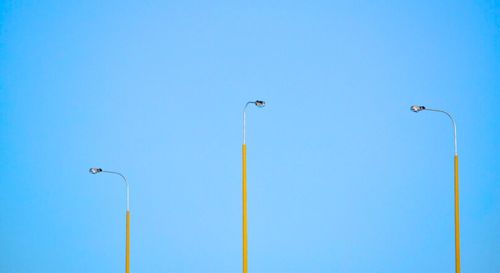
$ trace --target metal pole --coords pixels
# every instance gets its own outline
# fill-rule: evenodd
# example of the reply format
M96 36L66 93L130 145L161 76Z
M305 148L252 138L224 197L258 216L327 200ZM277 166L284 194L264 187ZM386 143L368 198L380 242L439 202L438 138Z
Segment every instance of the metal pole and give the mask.
M242 248L243 270L242 268L243 273L248 273L248 230L247 207L247 180L246 157L246 110L247 106L254 102L247 102L243 110L243 133L242 156Z
M125 265L125 271L126 273L130 273L130 195L129 184L125 176L122 174L118 172L108 171L102 170L102 172L107 173L115 174L121 176L126 186L126 234Z
M454 141L454 209L455 239L455 272L460 273L461 269L460 268L460 222L459 215L460 217L459 208L459 166L458 155L457 140L456 123L453 117L448 112L441 110L437 109L433 109L427 108L423 106L412 106L411 109L412 111L417 112L424 110L443 113L449 117L452 122L453 127Z
M264 107L265 103L266 102L257 100L255 101L250 101L246 103L243 109L243 133L242 156L242 219L242 239L243 269L243 273L248 273L248 233L247 202L247 178L246 155L246 110L249 104L254 104L259 107Z

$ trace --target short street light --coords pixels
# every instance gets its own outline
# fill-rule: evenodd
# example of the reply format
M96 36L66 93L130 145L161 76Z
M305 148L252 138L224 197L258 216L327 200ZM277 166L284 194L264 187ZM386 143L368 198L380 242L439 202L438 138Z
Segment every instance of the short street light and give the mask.
M125 176L122 174L118 172L111 171L107 171L100 168L90 168L89 171L91 174L106 173L114 174L120 176L123 180L126 186L126 257L125 272L128 273L130 272L130 217L129 196L129 185Z
M243 110L243 134L242 157L242 185L243 217L243 224L242 222L243 228L243 273L248 273L248 236L247 223L248 225L247 218L247 181L246 158L246 110L248 105L253 104L258 107L264 107L266 102L259 100L251 101L246 103Z
M451 115L447 112L442 110L435 109L431 109L424 106L414 105L409 108L414 112L429 111L442 113L448 116L452 122L453 127L454 139L454 197L455 219L455 265L456 273L460 273L460 233L459 210L459 190L458 161L457 140L456 125L455 121Z

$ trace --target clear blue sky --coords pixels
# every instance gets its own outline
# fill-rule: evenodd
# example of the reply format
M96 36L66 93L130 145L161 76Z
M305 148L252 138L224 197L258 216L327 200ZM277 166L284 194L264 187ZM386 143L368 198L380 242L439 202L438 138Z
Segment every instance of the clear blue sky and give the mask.
M446 116L428 112L416 114L408 110L413 103L449 110L457 120L461 175L462 272L500 272L500 158L500 2L491 1L167 1L0 1L0 272L124 272L125 190L118 176L88 174L88 168L94 166L123 172L130 180L132 224L131 272L241 272L241 109L248 100L263 99L269 104L263 109L248 109L249 251L250 272L454 272L453 201L453 148L451 123Z

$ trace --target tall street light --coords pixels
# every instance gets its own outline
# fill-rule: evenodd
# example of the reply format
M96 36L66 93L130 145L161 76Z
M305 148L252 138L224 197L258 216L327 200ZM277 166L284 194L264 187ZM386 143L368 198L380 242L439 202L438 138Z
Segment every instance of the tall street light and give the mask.
M246 103L243 110L243 134L242 157L242 185L243 215L243 249L243 273L248 273L248 246L247 215L247 182L246 159L246 110L249 104L253 104L258 107L264 107L266 102L257 100L255 101L251 101Z
M411 106L411 110L416 113L424 110L443 113L449 117L452 122L453 127L454 139L454 153L455 151L454 158L454 197L455 219L455 269L456 273L460 273L460 233L459 210L459 189L458 166L458 159L457 142L456 125L455 121L451 115L447 112L442 110L426 108L425 106L419 106L415 105Z
M120 176L123 180L126 186L126 243L125 268L125 272L128 273L130 272L130 218L129 189L129 185L125 176L122 174L118 172L111 171L107 171L100 168L90 168L89 171L92 174L103 173L107 173L114 174Z

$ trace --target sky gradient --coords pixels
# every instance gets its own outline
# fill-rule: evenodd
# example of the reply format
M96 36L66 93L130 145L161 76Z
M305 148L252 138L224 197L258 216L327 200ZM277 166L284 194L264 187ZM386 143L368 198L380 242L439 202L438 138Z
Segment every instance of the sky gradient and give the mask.
M453 131L448 117L434 112L411 113L410 105L419 104L449 111L457 121L460 168L462 273L500 272L500 173L500 74L500 1L262 1L0 1L0 272L124 272L125 189L119 177L106 174L90 175L87 168L95 166L125 174L131 186L131 272L223 273L241 271L241 154L243 105L250 100L266 100L266 108L249 108L247 118L249 241L249 272L454 272L453 171Z

